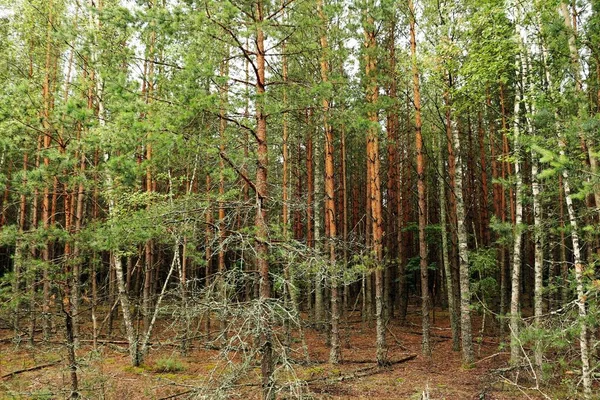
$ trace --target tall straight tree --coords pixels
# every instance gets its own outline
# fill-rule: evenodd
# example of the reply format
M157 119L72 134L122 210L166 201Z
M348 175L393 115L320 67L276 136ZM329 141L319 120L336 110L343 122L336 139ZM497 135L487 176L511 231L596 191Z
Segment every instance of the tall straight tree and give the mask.
M330 363L335 364L339 363L340 355L339 320L340 316L339 309L338 281L337 276L335 239L337 234L336 223L335 193L334 176L334 163L333 130L330 121L330 103L327 92L322 100L323 124L325 135L325 218L327 229L329 257L329 262L331 270L331 334ZM327 30L328 20L323 8L323 0L317 0L317 6L322 28L320 34L321 56L320 64L321 78L323 84L327 84L329 79L329 47L326 34Z
M515 159L514 173L516 178L515 191L515 201L516 205L513 232L513 248L510 314L511 344L511 361L515 366L521 358L521 346L519 342L520 314L520 299L522 248L522 233L521 226L523 215L523 206L522 191L523 181L521 164L520 121L521 93L517 87L514 102L513 141L514 161ZM516 79L517 83L521 83L523 60L523 43L522 39L524 34L522 23L520 20L520 12L517 11L516 38L519 44L520 53L517 56L515 61Z
M571 190L571 178L569 169L563 165L561 174L562 182L562 189L567 210L568 218L571 229L571 236L573 260L575 273L575 277L578 313L580 321L579 342L583 388L585 399L591 398L592 392L592 378L590 368L590 352L588 340L588 333L589 329L588 322L587 298L585 290L585 282L584 275L585 267L583 260L580 239L579 225L578 223ZM547 84L552 98L557 95L554 81L547 63L549 51L546 43L542 40L542 50L544 70ZM558 139L559 153L562 159L566 159L567 140L561 126L559 126L559 115L556 110L555 114ZM563 289L562 298L566 301L568 289ZM560 6L564 18L568 12L565 13L564 7ZM570 38L570 49L572 50L572 38ZM565 18L565 22L568 26L570 23ZM562 259L567 259L563 255Z
M367 164L368 195L372 224L372 249L376 264L375 275L375 289L377 346L376 355L378 365L385 365L386 341L383 314L383 229L381 187L380 176L379 137L378 95L379 89L377 74L376 53L377 49L375 20L372 14L375 5L369 0L364 11L364 34L365 38L364 47L366 90L366 100L369 106L368 111L369 128L367 134Z
M386 318L393 316L393 308L392 281L393 276L392 267L398 263L399 232L400 200L399 190L400 180L400 165L398 153L399 142L398 138L399 128L398 106L396 60L396 19L395 10L392 10L388 22L386 39L387 45L387 83L386 92L391 104L386 111L387 151L387 213L388 217L386 221L386 256L389 264L386 268L385 302Z
M413 81L413 99L415 110L415 140L416 154L417 176L419 239L420 275L421 280L422 322L422 331L423 335L422 346L423 354L427 357L431 357L430 334L430 322L429 318L430 308L430 302L428 272L428 252L425 232L427 224L426 196L425 179L425 165L422 130L421 103L420 82L417 58L416 27L416 20L414 4L412 0L407 3L409 7L410 29L411 57Z
M456 157L456 175L454 181L454 190L456 197L457 231L459 260L460 282L460 303L461 325L462 359L465 366L472 365L474 358L472 339L472 332L470 308L471 304L470 275L467 224L467 218L465 208L465 202L463 192L463 171L462 158L460 150L461 143L458 129L456 121L456 111L451 108L451 128L453 141Z
M258 268L260 276L260 286L259 299L265 303L271 296L271 290L268 259L269 255L267 213L266 203L268 192L268 182L267 178L268 164L267 125L267 116L265 110L265 90L266 86L265 61L265 35L262 25L265 19L264 5L262 0L257 0L255 4L254 17L255 31L255 41L256 63L255 67L257 100L255 105L257 126L256 133L257 147L256 194L256 216L255 220L256 238L256 249ZM274 391L272 377L274 366L272 352L272 341L271 320L265 320L260 339L262 351L261 368L262 379L263 399L267 400L274 398Z

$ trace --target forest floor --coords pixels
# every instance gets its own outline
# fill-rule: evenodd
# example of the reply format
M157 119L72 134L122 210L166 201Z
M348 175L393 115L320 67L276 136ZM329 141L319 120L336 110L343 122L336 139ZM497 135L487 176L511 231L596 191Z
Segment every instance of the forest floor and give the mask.
M524 390L506 382L496 371L507 366L508 352L502 349L496 337L475 329L475 350L477 361L473 368L462 368L460 352L452 351L452 343L447 314L436 309L431 335L433 356L431 362L421 356L420 320L417 309L410 308L408 323L401 327L394 320L387 325L388 359L395 364L379 370L375 364L375 328L362 325L359 315L350 315L347 323L342 325L342 363L336 366L327 363L329 353L324 334L308 328L305 332L311 364L295 366L297 377L309 382L303 389L309 394L303 398L330 399L421 399L424 391L429 393L429 399L470 400L538 399L544 397L538 392ZM114 339L102 341L97 351L93 351L89 341L83 341L78 351L80 389L84 398L129 400L144 399L188 399L194 388L209 384L219 375L219 366L223 359L218 350L207 348L198 341L193 344L187 355L182 356L177 347L155 343L141 368L130 366L125 343L118 340L119 331L115 330ZM51 399L68 397L69 373L66 361L66 351L60 335L56 334L56 341L31 347L23 343L18 346L12 341L11 330L0 330L0 399ZM243 378L236 391L230 392L224 398L259 398L257 365L254 377ZM481 327L481 318L475 318L473 327ZM37 366L43 367L38 370L22 371ZM161 341L167 342L169 337L161 337Z

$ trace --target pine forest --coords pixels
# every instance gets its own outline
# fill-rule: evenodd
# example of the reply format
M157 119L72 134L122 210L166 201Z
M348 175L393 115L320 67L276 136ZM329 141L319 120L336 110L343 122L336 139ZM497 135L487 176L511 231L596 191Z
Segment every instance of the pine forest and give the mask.
M0 0L0 399L413 399L417 400L600 399L600 0Z

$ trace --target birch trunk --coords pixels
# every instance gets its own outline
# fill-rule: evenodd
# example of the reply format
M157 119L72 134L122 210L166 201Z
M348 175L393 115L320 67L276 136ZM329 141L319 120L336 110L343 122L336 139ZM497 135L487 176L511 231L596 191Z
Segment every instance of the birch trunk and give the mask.
M518 336L520 332L520 287L522 254L521 250L522 238L521 226L523 213L522 190L523 181L520 160L520 127L519 118L521 102L521 94L517 88L514 103L513 141L514 173L516 179L515 188L515 217L513 231L514 238L513 247L511 286L510 320L511 340L510 344L511 354L511 364L517 365L521 357L521 348ZM517 73L517 82L519 82L521 77L520 69L522 64L518 55L515 66Z
M511 339L510 347L511 351L511 364L516 365L520 362L522 349L519 337L520 331L520 287L521 281L522 245L522 232L521 227L523 215L523 178L521 168L520 116L522 96L521 91L517 88L515 93L513 123L513 144L514 172L516 180L515 187L515 215L513 231L514 232L512 274L511 289L510 321ZM520 6L516 5L516 21L515 32L518 43L519 52L515 60L516 82L525 85L527 84L527 59L525 43L526 34L523 26L521 20Z
M586 295L584 287L584 265L582 260L577 219L571 195L569 172L565 167L561 173L562 180L562 184L569 222L571 226L571 235L575 268L576 287L578 311L580 319L581 328L580 333L580 356L582 364L582 380L584 391L584 398L589 399L592 394L592 379L590 367L590 350L587 336L589 328L587 322ZM544 68L547 84L551 91L553 91L553 82L550 72L546 63L548 51L544 42L542 42L542 48ZM556 111L555 116L557 122L558 142L561 157L566 159L566 141L558 123L558 114ZM566 262L562 265L565 269L563 275L565 278L565 287L567 277ZM565 301L569 291L565 289L562 294L563 302ZM563 255L563 261L567 258ZM565 21L565 23L570 23L570 21Z
M531 185L533 208L534 238L534 325L537 329L541 329L541 320L543 312L543 244L542 211L540 197L540 183L538 177L539 165L539 161L534 151L531 151ZM527 44L526 37L522 37L524 45L523 81L525 85L525 90L532 91L529 73L531 69L530 58L527 51ZM543 352L540 340L536 340L534 347L534 362L536 370L535 372L537 380L542 377ZM529 116L526 116L527 128L530 138L535 138L535 134L531 117L535 112L535 104L529 104Z
M442 260L446 282L446 289L448 300L448 310L450 315L451 331L452 329L453 350L457 352L460 348L459 314L455 308L455 299L451 273L451 269L449 259L450 258L447 234L446 195L446 182L444 178L444 164L442 148L443 139L441 136L439 145L438 166L438 180L440 208L440 219L442 242Z
M118 296L122 311L124 324L129 345L129 353L132 365L138 366L140 362L138 347L138 339L133 324L129 299L127 295L125 284L125 279L122 264L121 254L119 250L113 250L110 257L111 261L111 266L115 271L117 280ZM95 96L97 104L98 122L102 128L106 124L105 112L103 92L104 86L102 77L99 71L95 71L95 87L96 91ZM107 168L105 179L106 192L108 199L108 212L110 220L116 218L115 213L115 201L113 195L114 183L111 171ZM97 38L96 36L100 28L100 21L91 13L89 17L91 30L94 32L91 59L94 69L97 64L97 55L95 49ZM105 153L103 158L106 163L109 159L111 154ZM93 0L90 0L90 7L94 8L101 7L95 5Z
M460 294L461 331L462 351L462 361L465 366L469 366L473 364L474 358L472 339L472 330L470 308L471 303L470 282L470 272L468 248L467 224L463 191L463 175L462 158L460 150L461 145L458 128L456 122L457 115L451 109L451 126L453 141L455 152L455 164L456 174L454 182L454 190L456 202L457 226L457 233L459 260Z
M577 31L570 14L567 2L561 2L559 10L563 18L565 26L567 29L569 50L572 72L573 72L575 87L581 101L585 100L585 95L583 91L582 78L582 70L577 43ZM600 173L597 158L593 144L590 140L585 137L584 133L580 131L579 134L582 145L587 152L587 156L589 160L589 166L594 177L598 177ZM592 185L592 189L597 210L600 214L600 184L596 183ZM579 109L581 114L581 106Z

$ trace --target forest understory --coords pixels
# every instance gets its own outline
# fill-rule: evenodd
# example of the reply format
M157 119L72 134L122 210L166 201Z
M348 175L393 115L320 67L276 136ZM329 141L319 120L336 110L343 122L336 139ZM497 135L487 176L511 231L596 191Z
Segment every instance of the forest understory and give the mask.
M433 309L431 338L433 357L429 360L421 355L420 309L410 306L405 325L390 320L387 324L389 345L387 356L390 364L379 368L375 361L374 326L361 320L360 311L349 312L341 330L343 356L339 365L328 363L327 333L308 327L304 331L310 360L303 359L298 331L293 331L290 349L295 377L286 376L280 384L299 386L302 396L291 396L283 387L277 398L331 399L440 399L488 400L521 399L578 399L555 379L543 392L536 390L529 366L524 365L519 369L506 368L510 353L501 343L489 318L482 331L482 317L473 318L475 336L474 344L477 360L472 367L462 368L460 352L453 351L448 314L442 309ZM96 351L92 348L91 327L82 327L82 339L77 353L81 397L92 399L154 399L237 398L260 399L260 373L258 363L246 374L222 387L219 395L206 389L215 387L229 360L240 363L240 354L224 356L217 329L212 332L212 340L207 340L205 331L201 331L196 339L190 341L187 352L182 355L181 344L174 340L172 329L159 322L150 354L139 367L132 367L128 359L127 342L123 331L117 326L110 338L105 335L99 335ZM64 341L59 333L45 344L41 339L32 346L25 340L15 344L11 329L0 329L0 398L15 399L45 399L64 398L70 396L69 368Z

